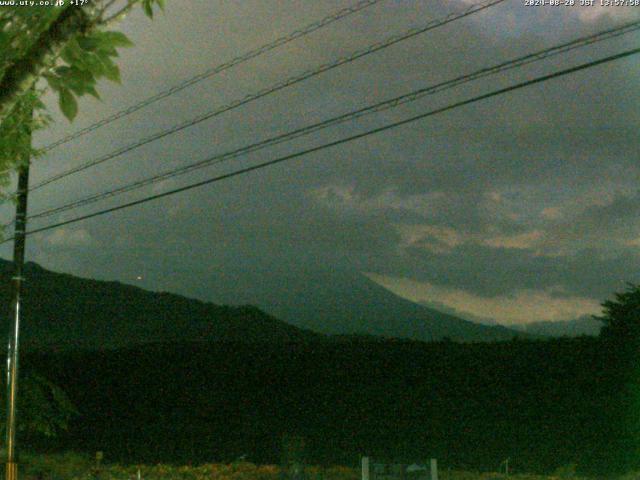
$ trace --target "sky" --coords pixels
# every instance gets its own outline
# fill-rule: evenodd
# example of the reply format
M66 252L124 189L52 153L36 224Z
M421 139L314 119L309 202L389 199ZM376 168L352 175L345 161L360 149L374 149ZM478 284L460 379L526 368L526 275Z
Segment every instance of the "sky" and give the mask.
M158 291L169 291L218 303L256 303L267 310L285 275L303 278L313 271L360 272L401 296L471 316L507 324L570 319L600 312L600 303L630 282L640 282L640 95L640 56L635 56L499 96L287 162L122 211L29 236L26 258L50 269L86 277L123 282ZM31 193L28 212L33 213L245 145L515 57L640 18L640 7L528 6L521 0L511 0L317 76ZM136 10L119 25L136 46L121 52L122 85L100 83L101 100L81 99L79 117L71 124L60 115L54 96L45 97L56 123L36 136L35 145L45 145L199 73L354 3L340 0L245 0L238 2L172 0L152 22ZM33 162L31 184L59 172L384 39L475 3L470 0L385 0L354 15L202 82L56 149ZM139 198L351 135L505 86L637 46L640 35L635 33L433 95L409 104L116 197L105 202L30 223L33 228ZM10 206L1 210L3 221L11 220ZM4 244L0 255L10 259L10 245Z

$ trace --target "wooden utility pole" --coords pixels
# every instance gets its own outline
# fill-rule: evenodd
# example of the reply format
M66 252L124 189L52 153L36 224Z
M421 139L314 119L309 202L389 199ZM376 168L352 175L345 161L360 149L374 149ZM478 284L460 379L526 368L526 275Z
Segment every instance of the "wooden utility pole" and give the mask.
M8 345L7 364L6 391L7 404L6 409L6 469L5 480L18 480L18 465L16 451L16 406L18 383L19 336L21 313L21 300L25 247L27 215L27 204L29 177L29 158L18 169L17 203L16 207L13 262L14 272L12 279L13 297L11 312L12 319Z

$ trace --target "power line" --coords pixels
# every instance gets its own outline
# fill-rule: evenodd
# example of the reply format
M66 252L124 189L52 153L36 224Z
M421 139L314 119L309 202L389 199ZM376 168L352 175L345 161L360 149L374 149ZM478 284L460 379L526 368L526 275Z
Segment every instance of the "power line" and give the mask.
M247 173L336 146L398 127L435 115L522 88L563 76L640 53L640 48L636 48L613 55L522 82L433 110L354 135L321 145L228 173L217 176L185 186L130 202L32 230L28 231L29 235L49 230L138 205L203 186ZM0 242L0 244L13 240L13 237Z
M178 84L160 92L97 122L49 144L41 149L43 153L69 142L139 110L158 101L181 91L199 82L240 64L250 60L318 30L348 16L374 5L385 0L362 0L352 6L342 9L291 33L254 49L229 61L211 68L187 79Z
M316 132L320 130L421 99L425 96L453 88L462 84L539 61L579 48L626 34L640 29L640 20L573 40L488 67L430 86L335 117L282 134L175 169L152 176L114 189L89 196L63 205L39 212L29 216L30 220L47 217L59 213L84 206L181 175L278 144Z
M506 1L507 0L490 0L485 2L475 4L459 12L449 14L441 19L432 21L421 27L412 28L399 35L395 35L348 55L277 83L271 86L237 100L168 129L149 136L96 159L89 161L48 178L31 187L30 191L36 190L44 186L122 155L150 143L224 113L301 82L305 80L396 44L431 30L476 13Z

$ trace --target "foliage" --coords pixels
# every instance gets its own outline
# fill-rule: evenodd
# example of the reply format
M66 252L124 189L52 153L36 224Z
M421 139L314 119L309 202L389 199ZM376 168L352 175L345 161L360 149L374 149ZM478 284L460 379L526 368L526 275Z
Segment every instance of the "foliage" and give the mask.
M585 338L475 344L404 342L375 339L347 342L323 338L302 338L286 341L248 342L255 320L229 322L242 336L227 336L222 328L230 317L224 308L189 302L170 294L136 300L130 287L86 281L33 270L29 290L42 306L72 293L76 301L69 304L59 337L69 339L69 322L91 322L91 332L128 332L136 315L148 315L145 326L168 324L187 330L188 320L219 318L208 332L214 332L212 343L178 341L174 330L166 343L97 352L60 352L31 356L33 367L66 388L84 416L60 442L62 447L90 452L103 449L108 460L122 462L206 462L214 459L230 459L246 453L251 460L268 463L280 461L278 439L282 433L299 433L305 437L307 462L348 464L364 451L373 456L400 455L409 462L429 454L456 468L496 469L509 456L511 471L550 472L569 477L572 462L580 473L618 473L640 468L634 430L639 423L626 412L640 413L640 382L629 384L629 368L616 363L599 338ZM51 317L46 311L30 310L31 319ZM119 314L108 304L127 304L126 314ZM277 328L261 320L265 332ZM106 303L85 302L96 295Z
M49 480L68 480L74 478L88 478L94 464L88 456L71 452L67 452L62 454L47 455L43 455L27 453L21 455L21 465L27 478L41 478Z
M34 157L38 156L40 152L31 146L31 133L47 126L49 119L44 106L40 99L42 91L29 91L21 97L16 107L16 112L0 124L0 171L8 171L11 167L16 166ZM8 175L0 175L0 188L8 186L9 180ZM8 195L0 193L0 199L7 199Z
M129 480L137 478L138 471L142 480L279 480L281 476L281 468L275 465L257 465L247 462L227 464L204 464L196 466L186 465L179 466L166 464L148 465L131 465L125 466L116 464L106 465L98 470L90 457L74 453L67 453L58 455L30 455L25 458L25 469L28 477L37 477L49 480ZM452 470L447 469L440 472L441 480L560 480L567 477L555 474L551 476L524 474L506 475L493 472L484 473ZM316 466L308 466L305 470L307 480L360 480L360 469L341 466L320 467ZM576 479L581 477L571 476Z
M305 453L308 463L354 463L361 452L380 457L396 456L408 464L429 454L456 468L493 470L509 456L511 472L552 472L563 464L576 463L580 473L608 473L621 467L618 456L627 455L628 447L621 439L622 399L616 395L620 385L597 338L511 343L451 344L412 342L374 342L346 343L334 341L253 343L232 342L170 343L104 352L56 353L31 357L32 365L66 388L73 398L83 398L78 407L83 415L82 423L60 442L62 447L90 452L103 449L107 459L120 462L205 462L211 459L231 459L243 454L262 464L281 461L279 437L284 433L299 433L305 437ZM622 472L640 466L636 461Z
M602 338L619 342L625 343L636 348L640 342L640 285L629 284L626 291L615 294L613 300L607 300L602 304L603 312L602 316L594 317L604 323L601 333Z
M94 0L81 7L71 6L68 1L64 7L0 7L0 89L8 90L8 86L28 85L30 71L38 72L30 87L23 88L15 104L11 104L10 113L0 119L0 167L1 187L6 185L6 170L37 154L25 140L31 131L45 126L48 118L39 99L45 88L33 89L39 78L45 78L47 87L57 94L59 107L64 116L71 121L78 114L78 98L87 94L99 98L96 86L98 80L103 79L120 82L120 71L114 60L118 55L118 49L131 46L132 42L121 32L109 30L110 25L124 16L136 5L141 5L146 15L151 18L155 7L164 8L164 0ZM86 19L82 28L77 31L59 48L45 47L51 50L48 55L37 55L44 48L40 46L70 9L82 9ZM36 114L34 119L29 118L32 108Z
M50 455L25 455L23 463L27 476L44 478L50 480L86 480L98 478L102 480L130 480L136 478L139 471L141 479L148 480L278 480L282 477L280 467L273 465L258 465L248 462L238 462L227 464L177 465L161 464L151 465L137 464L131 465L107 464L97 469L94 461L88 456L76 453L69 452L64 454ZM356 469L338 466L326 467L311 466L306 468L307 480L357 480L361 477Z
M81 32L64 47L59 58L65 63L51 68L43 75L49 86L59 95L59 105L62 112L69 120L74 120L78 110L77 97L87 94L99 99L99 95L95 88L97 80L103 78L120 84L120 71L114 60L118 55L118 49L134 46L123 32L103 30L102 25L109 24L109 19L96 20L96 28L86 32ZM146 15L152 19L154 4L164 10L164 0L139 0ZM128 0L123 11L131 7L137 1ZM112 17L118 16L117 12ZM103 12L100 16L105 17Z
M602 303L603 311L602 316L594 317L604 323L600 335L602 342L602 346L608 357L610 371L614 372L616 380L616 389L612 396L619 412L618 418L612 420L618 432L618 442L625 447L620 449L617 461L626 470L638 467L638 459L640 455L640 370L638 366L638 354L640 350L640 285L628 283L626 290L615 294L613 298Z
M59 8L6 8L0 8L0 72L4 73L8 67L24 57L42 33L46 31L55 20L59 17L63 10Z
M563 479L576 478L576 471L577 465L574 463L570 463L557 468L554 472L553 476L559 477Z
M65 64L52 68L43 75L48 84L59 95L59 106L64 115L70 120L74 119L78 111L77 97L87 94L99 99L99 95L95 87L97 80L103 78L120 83L120 71L113 59L118 56L117 48L133 46L132 42L122 32L110 31L95 31L90 34L81 36L70 41L62 51L61 58Z
M22 393L20 398L19 409L20 421L18 425L19 430L38 434L48 437L53 437L67 429L71 419L78 415L78 411L64 391L59 387L43 377L33 373L25 376L20 386Z
M31 436L53 437L66 430L71 419L78 414L75 407L62 389L38 374L31 373L26 375L21 379L20 390L20 397L18 405L18 412L19 418L18 427L19 431ZM3 400L0 406L0 418L5 419L5 405ZM4 435L4 424L2 424L2 434Z

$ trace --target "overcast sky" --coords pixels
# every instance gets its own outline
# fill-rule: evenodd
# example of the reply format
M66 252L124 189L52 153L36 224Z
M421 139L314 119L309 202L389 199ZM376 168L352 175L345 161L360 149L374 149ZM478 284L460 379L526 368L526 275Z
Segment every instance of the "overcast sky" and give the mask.
M635 56L478 103L288 162L133 208L29 237L27 258L50 269L98 279L118 280L153 290L166 290L220 303L246 303L266 290L279 288L280 274L325 269L363 272L391 290L413 300L440 303L460 312L507 323L568 319L599 312L599 303L630 282L640 282L640 56ZM638 18L640 7L529 7L521 0L508 0L504 4L424 34L294 86L34 192L29 200L32 213L219 153L508 59ZM46 97L57 123L35 139L42 146L198 73L354 3L342 0L169 0L166 12L150 21L137 11L120 25L137 45L121 53L122 85L100 84L102 100L82 99L78 119L70 124L60 116L54 98ZM33 164L32 183L292 76L475 2L468 0L387 0L321 30L207 80L55 150ZM97 204L30 224L33 228L189 183L375 127L548 72L638 46L640 35L636 33L444 92L398 108ZM10 247L3 245L0 254L9 259ZM2 217L8 221L11 209L5 206Z

